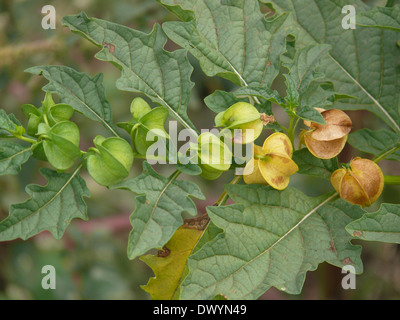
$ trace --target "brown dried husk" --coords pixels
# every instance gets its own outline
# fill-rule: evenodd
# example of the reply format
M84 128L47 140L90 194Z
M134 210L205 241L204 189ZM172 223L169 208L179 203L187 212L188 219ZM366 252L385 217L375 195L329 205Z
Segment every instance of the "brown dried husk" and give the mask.
M336 140L342 138L346 136L350 133L352 126L352 122L349 116L344 112L340 110L336 109L322 111L321 113L327 123L324 125L316 123L311 122L310 128L314 129L311 134L311 136L314 140L323 141L329 141Z
M347 135L339 139L334 140L330 141L320 141L313 139L310 134L305 133L303 136L304 142L310 152L316 157L322 159L330 159L338 155L343 149L347 141Z
M384 176L379 166L374 162L370 160L357 157L350 162L350 169L339 169L334 172L331 177L331 182L336 191L340 194L340 197L351 203L361 205L362 207L369 206L377 200L383 191L384 181Z

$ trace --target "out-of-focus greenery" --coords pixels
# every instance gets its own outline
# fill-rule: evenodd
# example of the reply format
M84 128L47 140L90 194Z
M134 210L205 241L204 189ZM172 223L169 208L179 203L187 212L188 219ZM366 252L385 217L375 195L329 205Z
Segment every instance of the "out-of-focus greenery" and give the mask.
M148 295L140 289L140 285L145 284L152 275L152 271L139 260L129 261L126 252L128 234L130 230L129 215L134 209L133 195L125 191L109 190L96 184L88 175L83 174L92 194L87 200L90 222L74 221L62 240L54 240L47 232L27 241L0 242L0 299L149 299ZM107 98L113 107L115 123L129 119L129 105L135 94L118 91L115 87L115 81L121 75L115 67L92 58L98 49L61 26L61 18L84 10L88 15L123 24L148 33L155 22L176 19L154 0L74 0L70 1L20 0L0 0L0 107L15 114L20 120L25 119L19 107L26 102L39 106L44 97L41 87L47 83L44 79L23 72L26 68L38 65L66 65L93 75L103 72ZM275 290L268 291L262 299L400 299L400 253L397 245L359 242L363 247L364 274L357 277L357 290L343 290L341 286L342 275L340 269L324 264L317 271L308 274L303 293L299 296L290 296ZM192 79L196 84L189 106L188 114L198 128L213 128L214 116L203 103L203 98L217 89L230 90L231 84L216 78L208 78L202 73L195 60L191 59L195 68ZM38 174L38 168L44 164L31 159L24 167L20 176L0 176L0 219L7 218L9 204L24 201L27 197L24 189L27 184L44 182ZM204 207L215 202L222 190L222 185L233 177L227 173L224 178L215 182L207 182L196 177L192 178L202 189L208 200L198 202L199 213L204 212ZM291 185L298 187L310 196L318 195L333 189L328 182L296 174L291 181ZM74 118L81 130L81 148L86 151L92 144L92 139L99 134L107 134L101 126L76 114ZM383 124L366 112L348 112L353 120L354 130L365 127L378 128ZM57 18L56 30L45 30L41 28L42 6L50 4L56 8ZM57 290L43 290L41 268L45 265L54 265L57 271ZM400 196L400 187L388 185L379 201L397 203ZM341 161L348 162L357 153L348 145L341 156ZM394 174L400 174L400 168L395 168L390 161L382 161L382 168ZM173 166L157 166L157 170L166 175L173 171ZM141 169L140 161L136 159L131 176L137 175ZM283 79L279 78L274 88L282 92ZM177 47L169 41L165 47L172 51ZM376 210L379 203L369 209Z

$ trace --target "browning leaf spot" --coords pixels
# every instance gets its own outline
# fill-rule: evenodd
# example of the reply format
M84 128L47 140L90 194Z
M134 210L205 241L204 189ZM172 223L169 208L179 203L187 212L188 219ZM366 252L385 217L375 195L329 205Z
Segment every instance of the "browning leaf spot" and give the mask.
M353 236L358 237L362 237L364 233L365 232L359 231L353 231Z
M349 264L353 265L355 263L349 258L351 257L348 257L344 259L341 261L344 265L351 265Z
M201 216L196 218L189 219L185 219L184 222L183 227L185 228L192 229L196 229L200 231L204 230L210 220L210 219L207 213L205 213Z
M114 45L110 43L104 42L103 45L104 48L108 49L110 53L114 53L115 51L115 47Z
M337 254L337 252L333 241L330 241L330 247L327 249L333 252L335 254Z
M171 252L165 245L162 249L163 250L159 250L157 256L158 257L164 257L162 258L169 256Z

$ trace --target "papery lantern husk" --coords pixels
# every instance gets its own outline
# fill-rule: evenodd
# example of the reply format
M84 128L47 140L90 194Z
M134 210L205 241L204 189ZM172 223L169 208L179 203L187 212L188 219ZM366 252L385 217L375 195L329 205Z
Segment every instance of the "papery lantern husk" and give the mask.
M247 144L252 142L258 138L262 132L263 128L263 122L260 117L261 115L255 106L249 103L245 102L237 102L224 111L219 113L215 118L215 123L217 127L224 127L229 130L230 130L233 135L233 139L235 143L243 144ZM245 131L250 129L252 134L247 134L249 133Z
M243 179L246 184L257 184L268 185L268 184L263 177L259 168L259 161L261 160L252 157L246 165L243 174ZM254 146L254 155L263 155L262 147L255 145Z
M199 165L202 170L202 177L208 180L214 180L218 178L223 172L229 170L232 162L232 154L228 146L223 142L216 136L209 132L205 132L200 135L198 139L199 148L198 148L200 164Z
M322 159L329 159L333 158L339 154L343 149L347 141L347 136L337 139L330 141L320 141L313 139L311 135L304 134L304 142L306 146L310 152L312 154L316 157Z
M303 121L311 130L302 133L301 137L308 149L315 157L322 159L330 159L338 155L343 149L347 141L348 135L352 127L352 122L348 115L342 111L337 109L326 110L319 108L315 108L321 113L325 120L326 124L320 124L309 121Z
M294 161L291 158L293 151L291 143L288 137L281 133L274 133L265 140L263 147L255 146L254 152L256 156L263 156L263 158L255 158L249 161L244 170L244 181L248 184L255 183L269 185L278 190L283 190L288 186L290 179L288 177L298 171L298 167Z
M369 206L377 200L383 191L384 181L384 176L379 166L374 162L370 160L357 157L350 162L350 169L339 169L334 172L331 177L331 182L336 191L339 193L340 197L351 203L361 205L362 207Z
M90 148L86 160L86 166L91 177L99 184L105 186L109 186L120 182L129 175L129 172L134 160L133 152L130 144L124 139L117 137L106 138L100 135L95 137L94 142L96 148Z
M321 112L321 114L325 120L326 124L325 125L312 122L310 128L314 129L311 134L312 138L319 141L330 141L342 138L346 136L350 133L352 126L352 122L349 116L344 112L335 108L330 110L326 110Z

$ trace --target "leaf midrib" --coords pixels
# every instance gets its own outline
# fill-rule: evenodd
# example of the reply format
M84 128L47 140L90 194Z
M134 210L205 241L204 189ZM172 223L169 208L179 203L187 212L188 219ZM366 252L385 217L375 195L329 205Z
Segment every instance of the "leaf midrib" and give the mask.
M126 70L129 70L131 74L138 78L139 80L143 82L148 89L153 92L153 96L160 100L173 114L176 119L184 126L197 136L196 130L190 126L172 106L168 103L142 78L129 66L123 62L114 55L112 55L117 63ZM68 25L76 30L76 32L84 34L91 42L96 44L100 48L102 48L101 53L104 49L99 42L94 39L89 33L81 30L76 27L68 22ZM97 28L107 29L100 25L94 18L90 18L90 21L96 24ZM130 46L129 42L125 39L124 39L129 48ZM130 57L130 63L132 62ZM129 49L129 54L131 54L130 51ZM156 58L157 62L158 64L158 60ZM116 31L110 30L114 32ZM109 62L112 60L108 61Z
M254 261L258 259L258 258L272 250L272 249L296 229L308 218L320 208L335 198L335 197L339 194L335 193L315 207L305 215L303 217L300 221L291 228L283 235L278 239L269 247L265 250L261 252L238 268L238 269L233 272L229 274L229 276L222 279L216 282L216 283L224 281L228 278L232 278L235 274L239 272ZM203 288L202 291L206 289L207 288ZM245 260L241 258L240 258L238 259ZM267 275L269 274L268 272ZM212 284L215 285L217 284Z
M149 217L146 222L142 230L146 230L148 226L148 224L152 221L154 221L153 217L157 208L158 208L158 204L160 200L166 191L169 187L177 178L180 174L181 172L178 170L176 170L171 176L163 188L158 195L154 204L152 207L152 210ZM143 233L141 233L137 242L139 242L143 235ZM134 252L135 251L135 247L131 250Z
M45 208L53 202L65 189L75 177L78 173L82 167L82 165L80 165L73 173L69 179L66 182L54 196L42 206L35 211L30 214L22 219L17 221L17 223L11 225L14 227L18 224L20 224L24 222L26 220L30 218L37 213ZM26 201L33 199L31 198ZM1 235L1 231L0 233Z
M0 159L0 163L1 162L9 161L18 156L22 154L31 150L31 147L29 147L27 148L22 150L18 152L17 153L10 156L8 158Z

